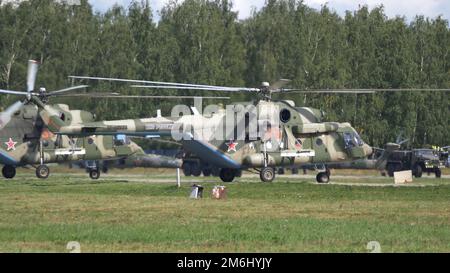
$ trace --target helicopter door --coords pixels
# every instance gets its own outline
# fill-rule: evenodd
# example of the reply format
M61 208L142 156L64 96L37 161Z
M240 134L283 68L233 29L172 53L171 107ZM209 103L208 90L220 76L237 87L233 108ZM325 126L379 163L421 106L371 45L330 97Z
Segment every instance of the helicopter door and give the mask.
M98 158L101 158L101 153L98 148L97 141L97 137L95 136L91 136L89 137L85 137L84 140L84 145L86 152L86 154L84 160L90 160Z
M126 156L130 155L130 151L129 144L131 143L129 138L127 136L123 135L116 135L114 138L114 149L118 157L119 156Z
M296 153L296 152L293 148L290 142L290 136L288 131L286 127L282 127L281 132L280 151L281 161L281 165L285 165L286 166L295 164ZM295 155L295 156L292 157L292 155Z
M280 152L281 151L285 151L290 150L289 139L288 135L285 128L284 127L281 131Z
M113 136L103 136L103 143L104 149L109 151L114 149L114 141Z
M319 163L327 162L331 161L331 159L328 147L329 142L328 144L329 137L326 135L319 135L317 136L312 138L312 141L313 149L315 152L314 162Z
M283 131L283 146L281 150L281 156L284 163L284 159L290 158L292 165L296 161L306 162L310 160L311 157L314 157L314 152L311 148L311 143L310 138L296 138L288 127L285 127Z
M284 130L283 130L279 127L275 128L269 127L264 136L263 140L265 148L265 152L270 153L277 153L282 150L286 148L283 147L287 147L283 141Z

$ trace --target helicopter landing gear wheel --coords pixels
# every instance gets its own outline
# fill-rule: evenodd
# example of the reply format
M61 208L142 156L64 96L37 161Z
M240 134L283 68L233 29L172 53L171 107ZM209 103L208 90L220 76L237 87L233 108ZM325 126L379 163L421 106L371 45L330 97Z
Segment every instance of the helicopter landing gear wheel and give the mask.
M275 169L271 167L266 167L262 169L260 173L260 178L262 181L263 182L269 183L274 181L275 177Z
M90 170L89 174L90 178L94 180L98 180L100 177L100 171L97 169L93 169L91 170Z
M327 172L320 172L322 173L318 173L318 175L316 177L317 182L321 184L325 184L329 183L330 179L330 177Z
M220 175L219 175L222 181L226 183L232 183L236 176L236 171L232 169L221 169L220 171Z
M15 177L16 173L16 168L12 166L8 165L5 165L2 170L2 175L3 173L4 178L9 179L11 179Z
M47 179L49 177L50 171L47 165L41 165L37 167L36 172L36 176L41 179Z

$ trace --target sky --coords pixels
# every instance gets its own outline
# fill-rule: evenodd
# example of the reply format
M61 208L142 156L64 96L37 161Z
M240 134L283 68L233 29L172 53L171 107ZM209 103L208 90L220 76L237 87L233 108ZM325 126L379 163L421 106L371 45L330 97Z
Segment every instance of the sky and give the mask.
M305 0L304 3L311 7L318 9L323 5L327 3L330 8L336 11L341 15L344 15L346 10L356 10L361 5L368 5L370 9L383 3L385 9L385 13L390 17L394 17L398 15L405 16L408 20L412 20L417 15L423 15L434 18L441 15L446 19L450 19L450 0ZM234 10L238 11L240 20L249 17L253 8L259 10L264 4L266 0L234 0ZM88 0L93 5L95 10L103 12L116 3L125 6L127 6L131 0ZM151 6L155 13L155 18L159 18L157 11L161 9L169 0L150 0Z

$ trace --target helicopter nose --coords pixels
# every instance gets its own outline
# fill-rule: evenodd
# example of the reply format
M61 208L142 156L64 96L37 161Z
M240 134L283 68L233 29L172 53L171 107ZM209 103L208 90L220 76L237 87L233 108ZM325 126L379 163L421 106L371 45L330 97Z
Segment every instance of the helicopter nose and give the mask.
M366 144L365 143L363 147L365 156L367 157L373 154L373 148L370 146Z

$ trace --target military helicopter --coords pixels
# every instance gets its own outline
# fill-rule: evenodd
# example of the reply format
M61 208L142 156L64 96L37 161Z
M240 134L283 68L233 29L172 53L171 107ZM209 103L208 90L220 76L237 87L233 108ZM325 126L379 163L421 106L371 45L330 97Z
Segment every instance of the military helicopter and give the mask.
M323 122L323 112L317 109L305 107L296 107L293 101L272 99L272 94L295 93L371 94L379 92L428 91L450 91L449 89L359 89L315 90L287 89L283 87L291 81L283 79L272 85L265 81L260 88L233 87L180 83L81 76L71 76L72 79L122 82L139 84L131 87L140 88L228 92L250 92L256 94L256 101L234 104L226 107L232 109L231 113L222 109L216 109L210 113L200 113L195 107L191 107L192 113L183 112L182 117L160 117L156 119L122 120L85 124L69 127L60 125L54 128L55 132L66 134L113 134L118 132L131 135L154 134L171 136L181 142L185 151L183 169L185 173L197 176L202 172L206 175L217 172L223 182L230 182L244 170L257 170L263 183L275 180L275 167L313 165L319 172L316 178L319 183L329 183L330 175L324 163L347 162L365 158L373 153L373 149L363 141L357 132L349 123ZM235 120L230 130L227 123L230 118ZM256 109L256 114L248 111L248 107ZM196 128L203 132L199 133L189 129ZM188 129L180 132L180 128Z
M106 170L108 166L133 167L155 167L178 168L182 165L178 160L166 157L162 157L145 154L142 148L125 136L114 135L77 137L53 134L48 128L42 117L57 115L60 122L69 126L83 122L95 122L95 115L89 112L80 110L72 110L66 104L47 105L50 96L69 96L64 93L71 91L88 87L85 85L77 86L51 92L46 92L45 88L40 88L39 92L33 92L38 68L38 62L30 60L28 68L27 83L27 92L0 90L0 93L25 96L26 100L16 102L0 114L0 164L5 165L2 169L2 175L9 180L15 177L17 167L35 166L36 170L36 177L43 179L48 178L50 171L47 163L62 163L82 161L93 162L88 170L91 178L97 180L100 176L100 169ZM41 107L40 111L36 103L37 101ZM84 94L70 95L78 97ZM89 97L98 96L89 93ZM102 160L102 166L96 163Z
M220 178L225 182L231 182L243 170L258 170L262 182L272 182L275 178L275 166L300 166L304 164L314 164L319 172L316 179L320 183L327 183L330 178L324 167L324 162L339 162L365 158L372 153L372 148L364 142L350 123L322 122L323 114L319 109L298 107L291 101L273 101L271 97L272 93L298 90L281 88L290 81L284 79L272 86L264 82L261 88L245 88L130 80L87 77L72 77L77 79L104 80L145 83L153 85L135 86L140 88L204 90L235 92L256 92L259 99L253 102L231 104L232 115L223 109L217 109L215 113L201 115L197 109L191 108L193 114L185 113L180 117L159 117L151 119L124 120L84 123L68 126L55 115L46 116L44 120L50 125L49 129L56 134L71 135L115 135L113 134L171 136L177 138L182 144L185 152L183 168L186 174L189 170L196 174L201 170L208 172L208 168L218 169ZM237 113L241 113L231 130L227 130L227 118L235 117ZM185 128L201 128L201 137L194 131ZM237 127L243 129L238 136ZM251 107L255 112L245 111ZM315 91L323 94L327 90ZM363 90L362 93L372 92ZM178 136L174 135L175 128ZM343 93L347 91L335 91Z
M60 135L83 137L95 135L111 135L124 134L134 136L171 136L182 143L185 152L184 161L184 170L194 169L197 174L199 169L205 166L219 169L219 176L225 182L232 182L241 171L255 169L260 175L261 181L270 182L275 179L275 166L301 166L305 164L314 164L319 172L316 179L320 183L328 183L330 178L324 163L349 161L365 158L373 152L372 148L364 142L356 131L349 123L323 122L323 113L317 109L295 106L294 102L287 100L273 101L272 93L291 93L295 92L312 93L373 93L379 91L407 91L423 89L395 89L373 90L364 89L354 90L304 90L283 88L290 80L281 80L272 86L268 83L263 83L261 88L248 88L133 80L92 77L81 77L73 76L72 79L117 81L144 84L131 87L140 88L217 91L224 92L255 92L258 100L244 103L237 103L227 106L227 112L223 109L216 109L208 113L201 114L195 107L186 107L190 112L182 111L182 116L165 117L159 116L155 118L94 122L80 122L72 124L65 123L57 113L48 107L38 95L32 95L29 100L38 106L41 118L51 132ZM231 119L236 121L230 127L228 121ZM193 169L191 162L197 162ZM200 133L192 128L200 129ZM23 92L11 91L17 93L24 94ZM115 93L113 97L119 97Z

